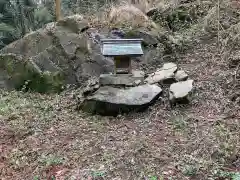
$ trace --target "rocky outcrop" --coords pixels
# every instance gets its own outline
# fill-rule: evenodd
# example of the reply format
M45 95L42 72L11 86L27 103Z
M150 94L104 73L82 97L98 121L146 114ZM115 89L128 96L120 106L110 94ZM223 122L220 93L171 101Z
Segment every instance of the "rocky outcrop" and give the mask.
M41 74L50 74L52 77L55 74L61 74L61 84L65 85L68 84L73 84L77 85L81 84L91 76L98 76L103 73L110 73L113 69L113 62L110 60L103 57L100 52L100 46L91 35L93 34L88 32L88 23L79 15L75 15L66 18L56 23L50 23L41 29L28 34L18 41L12 43L1 50L0 49L1 61L6 58L7 54L11 54L19 58L18 64L25 68L25 63L37 72ZM8 85L11 80L6 80L10 75L7 69L6 63L0 62L1 80L1 87L7 89L15 87ZM26 77L17 81L25 84L24 81L31 81L32 77ZM17 68L15 73L21 74L22 72L18 72ZM37 88L31 87L34 91ZM9 84L15 84L14 82Z
M147 85L149 84L125 89L116 88L108 86L101 87L101 88L96 91L93 95L86 98L81 105L80 108L86 112L97 114L114 116L120 113L126 113L132 111L138 111L143 110L153 103L156 99L157 100L160 95L162 91L162 90L159 86L155 85Z

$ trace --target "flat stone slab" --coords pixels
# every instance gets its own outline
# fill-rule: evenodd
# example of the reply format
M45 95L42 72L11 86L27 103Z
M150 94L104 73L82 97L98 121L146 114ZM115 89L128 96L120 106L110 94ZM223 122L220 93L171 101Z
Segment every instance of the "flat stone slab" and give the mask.
M124 86L136 86L140 84L144 81L144 72L140 71L135 71L131 74L116 74L118 75L112 74L104 74L100 75L99 81L100 85L107 85L112 86L110 85L119 86L117 85Z
M83 96L87 96L91 94L97 90L98 90L100 86L99 87L99 82L98 78L94 77L93 77L89 79L88 80L86 83L86 87L83 88Z
M140 86L128 88L129 89L123 89L106 86L102 87L96 91L93 95L89 97L84 100L80 107L83 111L95 114L98 114L110 116L114 116L120 113L126 113L132 111L139 111L144 110L158 99L162 91L162 90L159 86L155 85L153 85L145 84Z
M176 64L174 63L170 63L172 62L168 63L165 63L161 69L159 70L168 70L174 73L175 72L176 72L178 68Z
M179 102L183 103L188 102L189 99L188 98L190 93L192 92L193 88L193 80L186 80L188 81L183 81L175 83L174 83L170 86L169 95L170 102L173 103Z
M158 70L154 73L150 74L145 80L148 84L153 84L161 82L170 82L174 81L174 74L177 70L178 67L177 66L175 63L167 63L163 65L163 67Z
M144 78L145 76L145 72L144 72L140 70L133 70L132 73L133 77L135 77Z

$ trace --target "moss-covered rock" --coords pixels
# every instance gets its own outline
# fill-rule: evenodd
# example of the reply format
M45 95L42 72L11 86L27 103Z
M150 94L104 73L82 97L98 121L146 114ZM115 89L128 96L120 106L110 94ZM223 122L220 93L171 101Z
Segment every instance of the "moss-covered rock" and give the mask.
M36 89L36 82L40 81L40 84L49 84L44 89L43 86L38 86L39 91L48 91L46 88L53 86L58 88L63 83L66 85L73 85L80 86L87 78L94 76L98 76L103 73L108 73L113 71L113 61L107 60L101 54L100 43L95 41L94 36L90 29L88 29L88 22L80 15L65 17L65 18L58 22L53 22L38 30L30 33L26 35L22 38L12 43L0 50L0 54L8 54L10 53L23 58L27 63L31 63L30 68L34 63L34 68L39 70L41 73L33 71L34 73L30 77L36 77L38 80L31 81L26 88ZM0 88L8 86L4 83L12 81L1 80L9 75L6 71L0 73ZM17 70L21 75L25 81L29 79L29 75L22 74L22 70ZM23 60L20 60L22 66L16 65L21 69L26 69L25 64L23 64ZM19 78L17 78L18 83L22 86L22 82L19 82ZM5 62L4 68L8 67ZM13 63L11 61L7 63Z
M1 80L3 85L4 84L3 88L10 89L22 90L27 91L27 90L34 91L42 93L53 92L59 92L61 91L64 84L64 78L62 73L60 72L51 73L49 72L42 72L30 59L28 60L24 60L21 56L17 56L13 54L1 54L0 57L0 71L6 72L2 75Z
M143 45L146 46L155 46L159 43L158 36L158 32L156 31L148 31L141 29L132 29L128 30L125 30L125 38L139 38L143 39Z
M63 77L61 74L62 73L55 73L45 72L40 74L32 72L30 73L29 73L27 77L23 78L23 80L24 84L19 84L21 85L17 87L20 89L26 91L30 90L31 91L36 91L42 93L58 93L62 91L64 86L64 82Z

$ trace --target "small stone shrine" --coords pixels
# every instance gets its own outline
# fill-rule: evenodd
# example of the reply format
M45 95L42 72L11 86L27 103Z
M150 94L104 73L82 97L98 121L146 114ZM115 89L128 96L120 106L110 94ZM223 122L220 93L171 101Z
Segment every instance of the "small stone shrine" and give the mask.
M142 39L102 39L102 44L101 49L103 56L108 57L113 57L115 65L114 75L115 74L130 74L132 73L131 62L131 58L134 57L138 57L143 55L143 52L141 44L142 43Z
M103 56L113 58L114 62L114 74L102 74L100 77L100 85L112 85L116 86L120 85L127 86L134 86L140 84L144 79L144 75L139 76L140 72L132 70L132 65L131 61L133 57L138 57L143 55L143 52L141 44L142 43L142 39L102 39L101 42L101 51Z

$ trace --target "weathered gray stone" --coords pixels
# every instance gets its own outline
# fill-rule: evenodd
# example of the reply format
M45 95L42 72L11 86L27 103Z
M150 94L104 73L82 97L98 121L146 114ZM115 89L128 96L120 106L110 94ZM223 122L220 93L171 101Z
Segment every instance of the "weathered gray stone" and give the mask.
M125 37L128 38L142 38L143 40L144 45L149 46L156 46L159 42L158 37L158 33L154 31L151 31L147 32L144 30L139 29L137 30L132 30L128 32L125 33Z
M189 102L189 97L193 89L193 80L186 80L188 81L183 81L175 83L170 86L169 95L169 99L171 104L174 104L178 102L182 103Z
M98 90L100 86L99 87L99 82L98 78L94 77L90 79L88 79L87 83L86 81L86 86L83 90L83 96L87 96L93 93Z
M35 56L31 57L32 61L37 65L40 70L44 72L44 71L55 72L61 71L61 67L59 67L59 65L64 64L66 65L67 62L65 57L61 56L61 52L58 52L58 49L54 46L49 47ZM58 57L58 63L54 63L54 60L57 55Z
M91 39L95 42L98 43L100 43L101 39L103 39L107 38L106 35L104 35L98 32L98 29L94 28L89 28L86 32Z
M159 8L155 7L157 8L152 8L147 11L146 14L147 16L151 17L155 15L158 15L160 11Z
M26 62L21 56L17 56L16 54L12 54L8 53L9 54L0 54L0 87L4 89L10 90L14 89L21 90L25 88L33 90L40 92L58 92L62 90L62 86L64 85L64 79L61 72L59 71L53 72L55 73L51 73L48 71L44 72L30 59L29 58Z
M146 13L146 15L150 17L155 18L156 15L156 17L163 16L164 11L169 7L164 3L159 3L157 7L150 8Z
M229 58L229 67L232 68L236 68L240 63L240 54L238 51L237 55L235 55Z
M89 43L88 40L89 40L88 37L82 34L78 35L80 34L73 33L70 31L64 30L66 29L61 29L61 27L57 27L59 28L55 31L55 36L58 40L66 54L70 56L70 57L74 57L75 54L77 49L79 49L85 53L87 53L90 51L88 43Z
M0 53L5 54L12 53L18 55L25 56L23 57L28 58L34 56L35 56L43 51L48 47L51 46L54 39L55 38L50 35L44 30L46 29L40 29L36 31L25 35L23 38L12 43L0 50Z
M145 73L142 71L138 70L134 70L132 71L133 77L142 78L146 77L145 76Z
M184 81L188 79L188 75L185 71L181 70L180 70L175 73L175 77L176 81Z
M116 115L120 113L126 113L132 111L138 111L142 110L146 108L150 105L156 100L158 99L162 91L162 90L159 86L155 85L150 85L146 84L146 85L139 86L126 89L123 89L106 86L102 87L96 91L93 95L94 96L87 97L80 106L80 108L84 111L95 114L95 113L103 115Z
M150 74L152 75L149 75L148 79L147 77L145 81L146 82L149 84L153 84L161 82L168 80L172 80L174 76L174 74L172 72L168 71L158 71L154 73Z
M133 86L135 81L139 79L132 77L134 76L121 74L116 75L112 74L103 74L101 75L100 76L100 81L99 79L100 85L112 85L129 86Z
M124 38L125 33L121 30L119 29L114 29L110 31L108 36L113 39L120 39Z
M100 44L92 39L87 32L82 32L88 28L88 24L81 15L73 15L65 18L56 23L57 22L50 23L38 30L24 36L23 38L12 43L0 50L0 54L12 54L20 57L26 61L33 61L34 65L33 70L36 66L43 73L57 74L61 73L63 75L64 85L71 84L79 85L85 82L86 79L93 76L98 76L103 73L108 73L113 71L114 64L112 60L104 57L101 55ZM1 73L1 76L7 76L0 79L6 79L10 75L5 73ZM7 85L1 80L1 87ZM1 72L3 70L0 66ZM5 88L11 87L9 86Z
M83 19L85 18L81 15L77 14L75 15L70 16L63 18L65 19L62 19L56 23L57 26L66 27L64 28L68 29L77 34L81 33L83 31L89 27L89 22Z
M158 70L154 73L150 74L145 80L145 82L150 83L148 84L153 84L161 82L166 83L170 82L170 83L174 81L174 74L177 70L177 65L173 63L167 63L163 65L163 67Z
M161 69L159 70L166 70L170 71L174 73L176 72L178 68L176 64L171 62L169 63L165 63Z
M14 88L13 84L11 83L9 83L9 76L7 71L5 70L1 70L0 73L0 88L3 89L9 89L10 90ZM1 56L0 58L1 60Z
M133 73L131 74L116 74L118 75L112 74L104 74L100 75L100 77L99 81L100 85L105 85L126 86L135 86L141 84L144 80L144 72L142 71L133 71Z
M134 83L136 86L141 84L143 82L141 80L137 80L135 81L134 82Z

